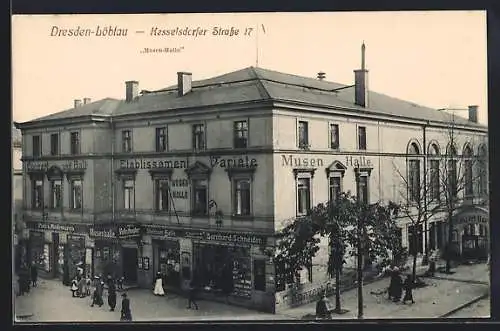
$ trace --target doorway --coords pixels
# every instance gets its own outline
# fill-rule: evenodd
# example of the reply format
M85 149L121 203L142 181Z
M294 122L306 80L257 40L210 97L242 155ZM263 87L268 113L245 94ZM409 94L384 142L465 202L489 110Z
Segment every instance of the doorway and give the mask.
M137 248L122 247L122 254L123 272L124 282L128 284L137 283L137 261L138 255Z
M52 255L53 256L51 269L54 270L54 278L56 278L60 276L59 263L59 244L60 242L59 233L53 232L52 235L53 250Z

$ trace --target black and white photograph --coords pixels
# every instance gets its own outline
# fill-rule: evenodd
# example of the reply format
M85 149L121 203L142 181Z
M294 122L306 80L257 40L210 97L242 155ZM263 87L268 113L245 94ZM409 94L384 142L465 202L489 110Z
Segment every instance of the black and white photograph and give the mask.
M479 11L360 12L12 15L12 264L12 306L14 323L133 322L298 321L476 318L490 318L490 225L486 11Z

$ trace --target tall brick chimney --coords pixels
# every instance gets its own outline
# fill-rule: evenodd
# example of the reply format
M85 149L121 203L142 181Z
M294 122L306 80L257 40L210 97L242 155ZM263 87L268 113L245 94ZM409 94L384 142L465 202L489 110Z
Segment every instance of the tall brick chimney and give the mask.
M139 93L139 82L137 81L127 81L125 82L126 88L126 102L131 102L138 97Z
M355 104L362 107L368 107L369 103L368 96L368 71L365 66L365 53L366 47L363 41L361 48L361 69L354 70L355 76Z
M83 101L84 106L85 105L91 103L91 98L84 98Z
M190 92L192 88L192 73L184 72L179 72L177 73L178 77L178 94L179 96L183 96Z
M80 99L75 99L74 102L74 108L77 108L81 106L82 104L82 100Z
M478 106L476 105L469 105L468 108L469 117L469 121L472 122L477 123L478 121L478 113L477 115L478 110Z

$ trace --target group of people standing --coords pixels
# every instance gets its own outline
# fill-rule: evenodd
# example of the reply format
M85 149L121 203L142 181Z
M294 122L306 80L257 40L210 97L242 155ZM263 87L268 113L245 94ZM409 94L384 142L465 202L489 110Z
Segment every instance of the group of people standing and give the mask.
M405 293L402 301L404 304L409 300L412 304L415 303L413 297L413 291L414 283L412 275L407 275L403 282L403 277L398 267L394 267L391 271L390 285L388 291L388 299L398 303L403 295L403 289Z
M33 263L28 267L26 264L22 265L18 272L18 290L19 288L18 294L23 295L29 293L31 287L37 287L38 279L38 269L35 263Z
M197 277L193 277L193 278L190 282L188 292L188 304L187 309L191 309L191 306L194 306L194 309L198 310L198 306L196 297L198 292L198 287ZM156 296L165 296L165 291L163 285L163 278L161 273L157 272L154 282L153 289L153 294Z
M73 296L83 298L91 295L92 301L90 307L98 306L101 307L105 304L103 299L106 286L107 288L107 302L111 311L115 311L117 300L117 290L123 290L122 283L120 280L116 280L109 274L105 282L102 276L95 276L92 283L89 276L85 278L78 271L78 274L72 282L71 289ZM125 292L122 294L121 313L121 321L131 321L132 317L130 307L130 300Z

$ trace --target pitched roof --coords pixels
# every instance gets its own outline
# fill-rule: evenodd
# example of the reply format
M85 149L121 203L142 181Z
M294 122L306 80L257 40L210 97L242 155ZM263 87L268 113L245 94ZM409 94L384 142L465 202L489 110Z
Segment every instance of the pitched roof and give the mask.
M34 122L50 120L65 119L84 116L91 115L112 115L116 109L120 104L120 100L109 98L105 98L100 100L86 104L84 104L78 107L69 109L59 112L35 119L29 122Z
M108 98L75 108L40 118L34 121L68 118L84 115L96 114L117 115L125 115L197 107L212 106L231 103L240 103L267 100L295 101L322 106L347 108L360 114L367 113L404 117L410 119L443 122L452 122L477 127L486 127L459 116L454 116L446 112L426 107L371 91L369 93L369 107L365 108L354 104L354 87L342 84L284 73L261 68L248 67L236 71L205 79L192 82L192 91L181 97L177 96L177 85L154 91L146 91L132 102L126 102Z

